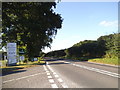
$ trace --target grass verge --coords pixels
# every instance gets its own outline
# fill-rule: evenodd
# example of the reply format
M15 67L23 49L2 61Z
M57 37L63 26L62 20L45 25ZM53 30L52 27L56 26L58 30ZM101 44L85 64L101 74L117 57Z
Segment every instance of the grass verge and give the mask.
M118 58L97 58L93 59L89 59L88 62L93 62L105 64L118 65L120 65L120 60L119 62Z

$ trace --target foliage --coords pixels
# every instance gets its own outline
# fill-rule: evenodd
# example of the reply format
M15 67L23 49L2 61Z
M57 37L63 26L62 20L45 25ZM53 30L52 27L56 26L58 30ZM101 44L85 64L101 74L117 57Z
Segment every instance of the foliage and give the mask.
M46 55L45 53L45 57L62 57L66 55L64 51L65 49L61 50L59 50L48 52Z
M99 37L96 41L90 40L86 40L78 42L80 43L75 44L71 47L67 49L64 49L65 54L61 55L63 52L63 50L61 54L60 51L60 50L55 51L47 53L48 56L58 57L61 56L67 59L84 60L82 61L87 60L89 60L91 58L102 58L104 57L108 59L106 59L105 58L104 63L105 61L106 60L106 63L108 62L108 63L112 62L111 63L113 62L114 64L117 62L116 59L117 61L116 57L117 59L120 55L119 56L120 52L120 44L119 46L120 42L119 40L120 38L120 33L116 33L118 34L112 34ZM113 60L114 60L116 61L112 61ZM109 60L110 58L110 62ZM64 55L66 56L63 56Z
M105 50L106 54L105 57L108 58L113 58L114 56L114 58L119 56L120 52L120 44L119 46L120 42L119 39L120 41L120 33L116 34L112 34L104 36L100 36L102 37L98 38L98 42L103 43L104 41L104 45L106 48L106 52Z
M99 57L114 58L118 57L120 52L120 48L119 43L120 34L112 34L108 35L102 36L97 39L97 41L88 40L82 41L78 43L73 45L73 46L69 48L65 51L66 53L66 57L74 57L72 58L87 57L92 58Z
M3 40L2 45L4 46L9 42L16 42L20 47L25 46L26 52L26 54L28 57L30 61L30 58L40 54L41 51L45 46L50 47L50 45L52 42L53 38L57 33L57 29L60 29L63 21L60 15L61 14L56 14L53 9L54 6L54 8L56 7L56 3L54 2L3 2L2 5L2 34L3 32L2 38Z
M97 41L87 40L83 41L82 41L76 44L69 48L64 52L66 52L66 56L69 57L101 57L104 53L105 52L100 50L103 49L104 49Z

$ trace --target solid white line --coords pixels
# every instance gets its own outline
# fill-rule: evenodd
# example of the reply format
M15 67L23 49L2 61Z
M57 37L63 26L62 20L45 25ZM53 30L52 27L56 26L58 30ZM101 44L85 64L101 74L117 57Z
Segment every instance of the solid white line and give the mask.
M5 83L10 82L16 80L14 79L10 80L4 81L2 82Z
M10 82L16 80L24 79L27 78L38 75L42 74L46 74L44 73L39 73L35 74L27 76L22 77L15 79L4 81L3 82L3 83Z
M52 88L57 88L59 87L55 84L51 84Z
M54 80L53 79L49 79L50 84L51 83L54 83Z
M45 65L43 65L45 71L47 71L47 67L46 69Z
M63 81L60 77L58 80L59 82L63 82Z
M76 66L82 68L93 71L107 75L114 77L120 78L119 75L119 74L108 71L95 68L85 66L83 65L73 64L71 64Z

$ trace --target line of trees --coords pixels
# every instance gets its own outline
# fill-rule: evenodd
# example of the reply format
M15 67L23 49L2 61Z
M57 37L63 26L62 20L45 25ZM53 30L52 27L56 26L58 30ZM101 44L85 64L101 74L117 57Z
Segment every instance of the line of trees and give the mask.
M61 57L74 58L79 59L80 57L93 58L103 57L108 58L115 58L119 56L120 56L119 53L120 55L120 40L119 42L120 38L120 33L116 34L112 34L99 37L96 41L90 40L86 40L78 42L80 43L75 44L71 47L67 49L62 50L62 53L61 50L59 50L47 53L46 56L57 57Z
M61 28L62 27L62 23L63 19L62 19L61 15L55 12L54 13L54 8L56 8L56 2L2 2L2 34L3 32L2 39L2 47L7 45L6 44L9 42L16 42L20 49L25 49L26 53L25 53L27 57L31 60L31 58L35 56L39 56L42 51L43 48L47 46L47 47L51 47L51 42L52 44L53 39L57 33L57 30Z

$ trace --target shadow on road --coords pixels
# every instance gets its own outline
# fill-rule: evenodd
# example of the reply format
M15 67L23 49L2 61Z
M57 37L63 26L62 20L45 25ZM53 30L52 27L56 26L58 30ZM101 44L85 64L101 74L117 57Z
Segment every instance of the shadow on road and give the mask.
M12 67L10 68L2 68L2 76L9 75L10 74L19 73L27 71L25 70L20 70L24 68L19 67L13 67L15 68Z
M69 64L67 63L62 62L59 62L55 63L49 63L49 65L54 65L65 64Z

